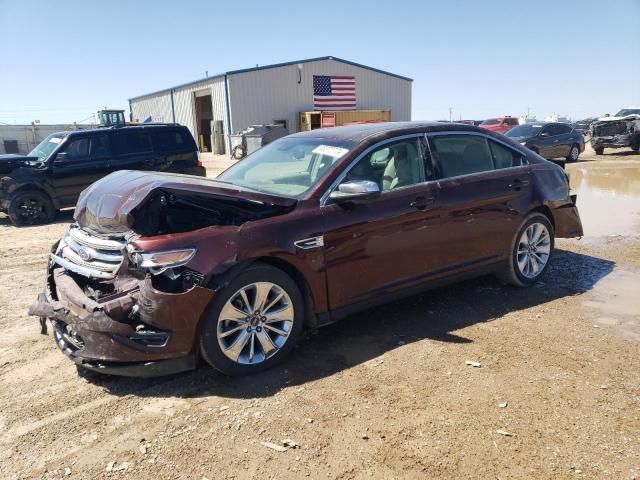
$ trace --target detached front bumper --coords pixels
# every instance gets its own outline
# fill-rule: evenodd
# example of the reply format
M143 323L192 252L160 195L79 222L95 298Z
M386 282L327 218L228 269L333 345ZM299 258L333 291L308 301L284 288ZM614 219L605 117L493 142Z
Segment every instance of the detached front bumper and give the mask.
M577 201L577 195L574 194L570 196L571 203L565 203L552 210L553 218L555 225L555 236L559 238L573 238L582 237L584 234L582 225L578 209L576 205Z
M196 340L200 319L214 294L212 290L196 286L183 293L166 293L153 288L150 278L127 282L128 288L123 292L104 296L98 301L86 296L74 276L57 265L49 266L46 288L29 310L29 314L50 320L56 344L71 359L81 367L102 373L129 376L158 376L193 369L196 365Z
M634 134L619 134L621 135L592 137L591 142L592 148L618 148L629 147L633 145L634 139Z

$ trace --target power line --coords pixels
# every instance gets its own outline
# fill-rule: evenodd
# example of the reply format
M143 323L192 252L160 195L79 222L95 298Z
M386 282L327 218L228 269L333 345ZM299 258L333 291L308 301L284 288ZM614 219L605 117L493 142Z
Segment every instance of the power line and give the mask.
M9 110L0 110L0 113L4 112L7 113L33 112L50 111L83 111L92 110L96 107L90 106L88 107L66 108L41 108Z

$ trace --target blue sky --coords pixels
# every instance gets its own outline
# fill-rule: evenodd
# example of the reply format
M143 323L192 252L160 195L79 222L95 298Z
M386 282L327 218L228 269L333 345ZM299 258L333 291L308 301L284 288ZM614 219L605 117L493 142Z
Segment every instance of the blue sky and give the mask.
M206 69L211 73L327 55L344 58L413 78L413 119L446 119L452 106L455 118L484 118L503 114L522 115L529 108L539 119L554 112L578 118L615 111L624 105L640 105L640 0L580 1L385 1L231 1L86 1L0 0L0 123L83 121L101 107L128 108L127 98L204 77Z

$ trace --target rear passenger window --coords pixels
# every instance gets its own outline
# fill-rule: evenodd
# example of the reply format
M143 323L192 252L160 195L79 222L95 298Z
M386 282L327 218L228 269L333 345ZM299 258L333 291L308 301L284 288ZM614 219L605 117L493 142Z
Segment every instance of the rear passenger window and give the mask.
M99 135L91 137L90 142L90 155L91 159L98 159L105 158L110 156L107 137L106 135Z
M123 132L114 135L113 139L114 149L117 155L123 155L149 152L152 150L150 134L144 132Z
M152 133L154 142L157 151L164 152L180 152L189 150L188 144L183 132L172 130L163 130Z
M493 141L489 140L490 147L495 168L496 169L500 169L518 166L525 164L524 155L512 149Z
M437 135L429 137L430 146L433 159L439 178L448 178L493 170L493 165L492 154L490 150L486 139L482 136L474 135L457 134L455 135Z

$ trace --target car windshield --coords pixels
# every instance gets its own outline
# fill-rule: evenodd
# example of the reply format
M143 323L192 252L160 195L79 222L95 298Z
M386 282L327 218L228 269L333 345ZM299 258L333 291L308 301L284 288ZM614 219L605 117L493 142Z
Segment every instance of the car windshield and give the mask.
M540 124L522 124L511 129L505 133L506 136L511 137L529 137L537 135L541 130L544 125Z
M501 120L493 118L495 119L489 119L484 121L479 125L483 126L492 125L496 125L500 124L500 121Z
M231 167L219 176L218 179L235 185L275 195L296 198L301 198L329 171L332 166L354 146L353 142L330 141L325 139L293 138L286 137L278 140L258 150Z
M623 109L614 115L617 117L622 117L635 114L640 116L640 109Z
M28 156L33 157L37 157L40 162L46 161L53 151L62 141L66 136L62 134L52 134L47 137L28 154Z

